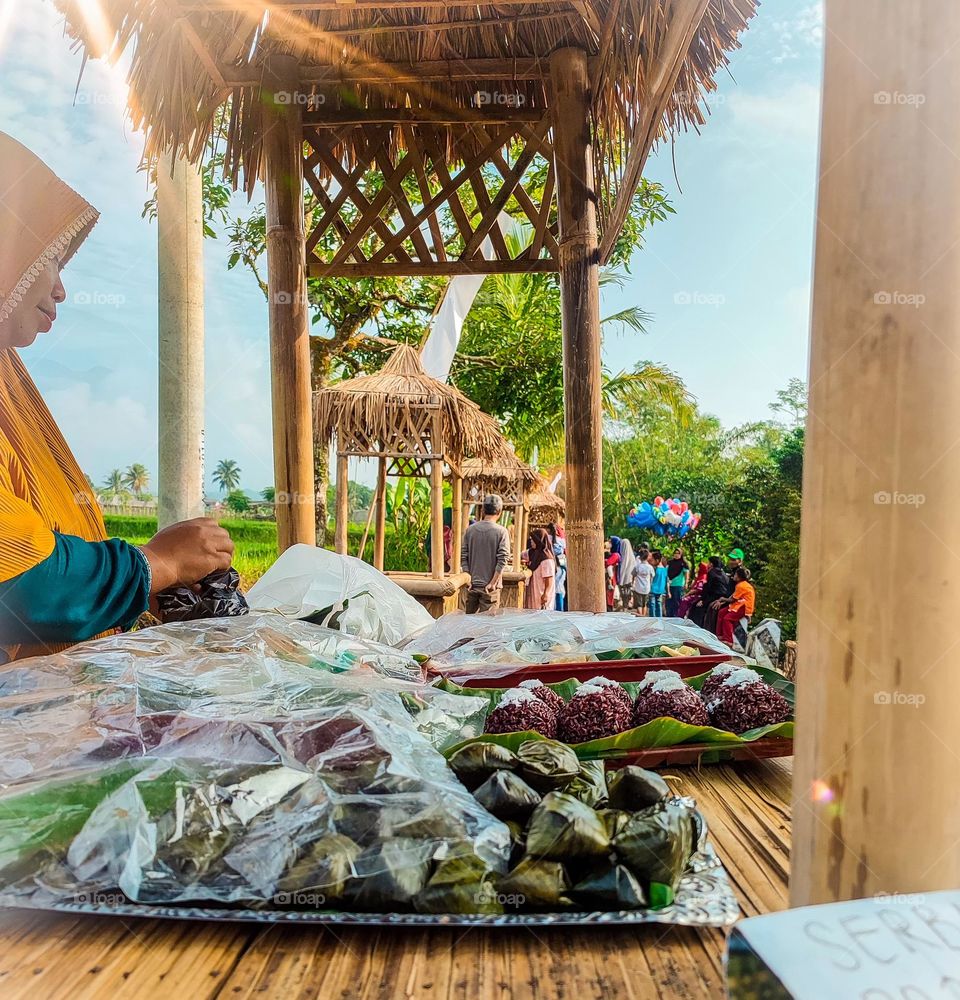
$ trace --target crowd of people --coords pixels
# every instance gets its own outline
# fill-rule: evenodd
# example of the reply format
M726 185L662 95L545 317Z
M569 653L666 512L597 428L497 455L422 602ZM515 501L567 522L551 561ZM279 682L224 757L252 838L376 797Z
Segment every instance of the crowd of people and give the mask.
M744 552L737 547L728 553L726 569L717 555L699 564L696 574L691 581L691 567L679 545L668 558L661 550L642 547L635 552L629 540L614 536L607 541L605 549L606 601L608 610L632 610L640 616L685 618L715 634L728 645L743 644L755 606L756 596L750 572L744 564Z
M640 616L685 618L717 635L725 644L744 644L757 597L741 548L728 552L726 568L718 555L700 563L691 580L692 568L679 545L668 555L658 549L642 547L635 552L629 540L614 536L605 543L606 602L608 611L631 610ZM484 612L500 606L504 573L511 559L510 533L499 522L503 509L502 498L492 494L484 498L481 517L469 526L463 537L461 560L464 570L472 576L466 600L466 613ZM567 541L562 525L553 524L532 529L520 560L530 574L524 591L524 607L531 610L566 610Z

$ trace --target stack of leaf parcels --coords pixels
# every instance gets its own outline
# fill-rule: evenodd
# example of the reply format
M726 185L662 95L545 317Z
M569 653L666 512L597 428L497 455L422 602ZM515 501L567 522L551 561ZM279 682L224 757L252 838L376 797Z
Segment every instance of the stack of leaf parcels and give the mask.
M452 769L486 809L508 824L514 845L509 873L492 877L487 896L504 910L585 909L595 910L658 909L671 903L682 875L704 834L703 820L689 803L671 796L666 782L657 774L632 765L619 770L608 781L602 761L579 761L571 747L551 740L531 740L521 744L516 752L495 744L475 742L459 750L449 759Z

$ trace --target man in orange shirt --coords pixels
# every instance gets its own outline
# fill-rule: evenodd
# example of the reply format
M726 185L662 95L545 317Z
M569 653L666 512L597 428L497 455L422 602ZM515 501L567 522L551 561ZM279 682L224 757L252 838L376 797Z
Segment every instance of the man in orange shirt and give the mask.
M717 619L717 636L728 645L733 646L735 630L739 624L743 631L743 639L745 640L750 619L754 611L756 598L755 589L750 582L751 574L742 564L734 571L734 591L731 597L722 599Z

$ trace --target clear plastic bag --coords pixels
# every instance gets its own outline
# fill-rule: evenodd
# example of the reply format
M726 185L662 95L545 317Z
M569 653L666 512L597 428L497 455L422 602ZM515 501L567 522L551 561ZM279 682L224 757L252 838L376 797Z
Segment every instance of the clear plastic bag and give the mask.
M626 613L591 614L587 613L502 609L497 611L474 615L459 613L444 616L406 640L401 647L410 654L427 657L453 679L466 679L479 670L486 676L507 674L524 664L575 662L608 659L620 654L625 658L656 654L664 645L673 648L688 645L731 656L731 650L714 635L684 619L641 617Z
M389 578L362 560L305 544L289 547L246 594L251 611L275 612L291 618L307 619L362 638L394 645L426 626L433 620L424 607Z
M414 673L405 656L315 626L256 616L167 626L84 644L65 653L23 661L6 674L0 687L0 900L8 906L121 898L153 903L199 902L309 908L400 908L412 905L434 866L449 857L471 856L493 871L503 871L509 856L509 829L483 810L447 767L438 749L481 729L487 700L446 694L421 682L379 672Z

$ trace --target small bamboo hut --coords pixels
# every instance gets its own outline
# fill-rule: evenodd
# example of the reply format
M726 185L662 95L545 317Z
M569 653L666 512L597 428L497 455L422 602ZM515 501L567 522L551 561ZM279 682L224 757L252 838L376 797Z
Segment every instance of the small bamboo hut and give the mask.
M261 178L265 189L276 490L299 499L315 496L310 418L311 378L307 278L550 272L560 275L564 348L570 608L603 611L599 269L611 257L652 145L678 130L706 123L705 98L756 8L758 0L429 0L197 0L159 3L155 0L57 0L69 33L90 57L128 58L132 125L144 132L149 160L168 154L198 162L223 130L224 172L250 195ZM298 501L278 509L278 545L315 541L314 505ZM503 211L528 222L534 234L531 244L514 257L496 222ZM322 210L304 219L304 184L314 192ZM442 211L452 218L454 232L444 232ZM370 170L380 178L373 186L363 182Z
M511 453L505 460L490 462L477 458L467 458L462 465L463 485L462 524L468 524L472 513L487 494L498 494L504 502L505 522L511 532L512 540L512 567L504 573L501 607L522 607L528 573L521 564L521 556L525 547L529 523L528 495L539 479L537 473Z
M535 527L545 527L551 523L555 523L566 516L566 504L564 498L549 489L549 485L546 480L538 476L537 486L531 493L528 499L529 513L529 525Z
M334 442L336 454L335 550L347 553L349 507L347 489L350 458L376 459L378 471L372 509L374 549L373 564L383 571L386 515L386 485L389 476L422 477L430 481L431 533L429 573L394 572L389 575L437 616L457 606L461 592L469 583L469 576L460 570L460 546L463 530L463 464L466 451L478 457L476 461L502 466L512 455L494 420L454 387L427 375L414 348L401 344L380 371L341 382L317 392L314 398L314 424L320 446ZM452 511L453 555L449 571L445 568L443 537L443 481L449 480L453 494Z

